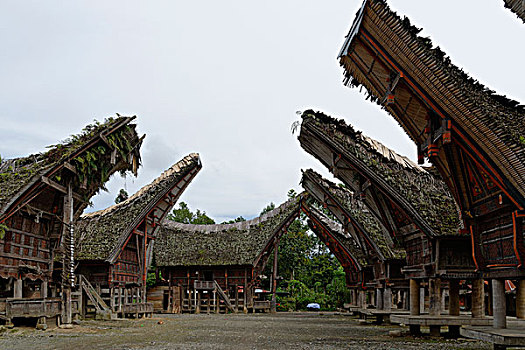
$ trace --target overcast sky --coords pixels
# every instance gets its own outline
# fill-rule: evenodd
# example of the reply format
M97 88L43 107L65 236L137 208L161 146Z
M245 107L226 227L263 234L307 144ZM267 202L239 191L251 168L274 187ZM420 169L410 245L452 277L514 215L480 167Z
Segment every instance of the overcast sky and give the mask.
M132 194L191 151L201 153L203 168L181 198L193 208L203 209L218 222L241 215L247 218L255 217L268 202L282 203L291 187L299 191L300 169L311 167L327 176L321 164L303 151L290 129L298 111L313 108L341 118L400 153L415 159L415 147L391 117L368 101L357 90L344 87L336 56L361 4L360 0L330 1L240 1L10 1L0 0L0 155L5 159L37 153L79 131L87 124L116 114L138 116L139 132L147 134L142 150L143 166L137 178L113 177L108 186L110 191L94 197L94 210L109 206L122 186ZM401 15L405 15L449 55L454 63L497 92L525 103L525 25L498 0L450 0L432 1L390 0L389 4Z

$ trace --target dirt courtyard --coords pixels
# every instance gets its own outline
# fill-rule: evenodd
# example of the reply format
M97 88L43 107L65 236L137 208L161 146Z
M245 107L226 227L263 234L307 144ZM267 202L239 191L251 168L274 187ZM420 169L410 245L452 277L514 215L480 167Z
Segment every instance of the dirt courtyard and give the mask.
M208 315L204 314L156 315L150 319L103 321L84 321L70 329L51 329L43 331L23 327L5 330L0 335L0 349L66 349L70 350L89 349L437 349L490 349L489 344L465 339L453 340L433 339L428 337L418 338L407 336L394 338L388 335L389 330L407 330L398 326L360 325L356 319L342 314L316 313L280 313L275 315L267 314L246 314Z

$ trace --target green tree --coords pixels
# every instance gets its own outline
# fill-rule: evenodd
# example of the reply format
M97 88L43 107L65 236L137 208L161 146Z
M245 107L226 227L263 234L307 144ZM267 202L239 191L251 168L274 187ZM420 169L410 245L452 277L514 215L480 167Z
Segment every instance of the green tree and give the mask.
M275 209L275 204L273 202L269 202L271 203L264 208L262 210L260 214L261 217L262 215L271 211L274 209Z
M243 222L247 220L244 217L240 216L232 220L222 222L222 224L230 224L234 223Z
M124 189L120 189L119 193L115 199L115 204L121 203L122 202L126 200L129 196L126 190Z
M215 221L211 218L207 216L205 211L202 211L198 209L193 213L185 202L180 202L178 208L174 208L170 214L168 214L168 219L173 221L188 224L215 224Z
M291 223L286 233L282 235L279 243L278 266L278 273L283 279L278 281L278 289L286 290L291 294L287 297L279 298L284 310L293 309L304 309L309 302L318 302L324 310L342 306L344 302L348 300L349 292L346 286L345 274L339 262L320 239L310 231L306 221L306 215L301 213L298 218ZM273 266L273 253L266 266L264 273L267 277L271 275L271 266ZM295 198L298 194L292 188L288 193L288 198ZM262 213L267 212L275 207L272 203L264 209ZM264 283L270 283L267 278ZM326 208L319 208L326 212Z

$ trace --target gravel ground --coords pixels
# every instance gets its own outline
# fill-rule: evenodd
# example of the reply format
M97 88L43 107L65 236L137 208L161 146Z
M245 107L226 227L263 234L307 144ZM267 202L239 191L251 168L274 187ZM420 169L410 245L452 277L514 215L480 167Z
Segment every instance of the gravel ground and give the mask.
M41 331L22 327L3 331L0 336L0 349L66 349L71 350L90 349L326 349L491 349L489 344L465 339L453 340L435 339L428 337L415 338L407 336L393 338L388 335L389 330L407 330L398 326L360 325L355 318L340 314L318 313L280 313L275 315L261 314L195 315L191 314L173 315L156 315L150 319L103 321L84 321L70 329L56 329Z

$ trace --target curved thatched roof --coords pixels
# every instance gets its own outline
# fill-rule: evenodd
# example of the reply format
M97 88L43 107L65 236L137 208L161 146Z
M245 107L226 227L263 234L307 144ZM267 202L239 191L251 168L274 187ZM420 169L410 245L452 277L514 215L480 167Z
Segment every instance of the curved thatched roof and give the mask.
M308 223L310 228L327 246L334 255L339 259L346 260L340 256L340 252L334 251L334 246L337 244L341 246L350 256L352 260L354 260L356 269L361 270L362 266L366 266L368 264L366 256L352 236L347 232L346 232L341 224L334 221L312 205L309 205L306 213L309 218ZM318 225L322 225L323 229L328 230L332 238L327 240L319 231L320 229ZM340 261L341 265L345 265L345 261Z
M206 225L198 225L177 223L167 220L163 223L154 247L155 260L158 266L214 266L237 265L253 266L256 262L258 256L263 252L271 238L276 234L299 213L300 196L288 201L271 211L257 218L247 221L230 224Z
M505 7L510 9L518 17L525 23L525 2L522 0L504 0L504 5Z
M201 168L201 162L198 154L192 153L173 165L152 182L148 184L124 201L102 210L82 215L75 227L77 251L77 260L109 260L113 252L124 243L131 231L137 227L147 214L167 193L184 180L184 186L180 186L179 197L187 184L194 177L186 178L192 170Z
M311 169L309 169L303 172L303 176L301 182L306 191L312 195L318 202L325 203L325 198L321 197L321 193L326 196L330 196L333 201L337 202L340 207L343 207L348 214L358 224L365 235L373 242L373 246L380 250L380 253L384 259L396 259L403 258L405 254L404 250L394 247L392 243L388 238L388 234L376 217L370 213L366 207L355 197L351 191L342 186L339 186L323 177ZM327 206L328 210L332 210L332 206ZM322 190L318 192L317 188Z
M136 133L136 124L129 124L135 117L107 118L104 123L95 123L84 128L81 134L72 136L61 144L50 146L48 151L20 158L4 160L0 164L0 221L11 212L17 209L23 199L31 196L46 185L41 182L43 178L51 180L59 186L64 186L60 170L66 168L75 173L73 180L73 191L84 198L82 204L75 203L75 214L81 212L87 205L91 197L102 188L110 175L117 171L123 172L131 170L136 174L140 161L140 148L142 140Z
M381 104L401 125L413 141L423 146L428 138L424 131L429 113L435 114L441 121L451 120L452 139L474 148L476 156L485 158L484 165L503 178L502 183L514 199L525 206L525 107L518 102L497 94L467 74L453 63L439 47L433 47L431 40L417 34L422 30L412 25L407 17L403 18L390 9L384 0L365 0L355 20L339 55L340 63L344 67L346 84L350 86L364 86L372 100ZM387 96L395 94L393 102L389 104ZM394 93L389 90L396 81Z
M408 213L412 214L412 219L422 222L419 226L426 226L433 235L453 235L458 234L460 222L456 205L446 185L441 179L421 168L405 157L399 155L378 142L353 129L342 120L336 120L320 112L308 110L303 113L303 120L299 137L302 147L321 161L327 167L331 168L332 155L327 152L340 154L353 167L352 171L355 171L367 179L382 192L398 201ZM344 181L338 174L339 170L332 169L337 177Z

